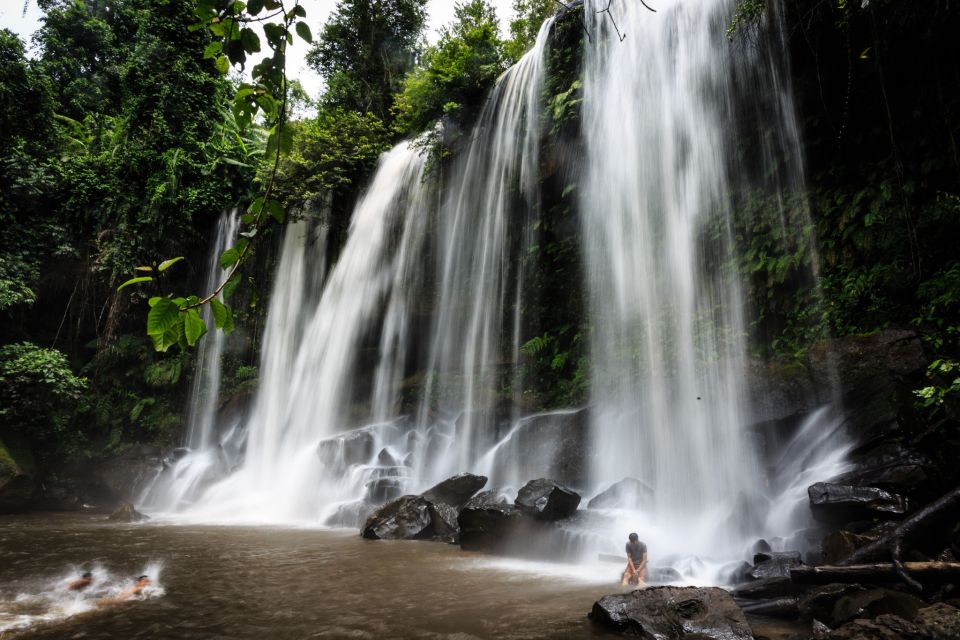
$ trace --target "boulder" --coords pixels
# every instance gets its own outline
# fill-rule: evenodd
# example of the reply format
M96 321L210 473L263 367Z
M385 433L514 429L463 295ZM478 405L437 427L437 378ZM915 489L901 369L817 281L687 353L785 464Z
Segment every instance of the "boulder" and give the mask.
M914 620L915 625L925 631L930 640L943 640L960 638L960 610L945 603L938 603L919 610Z
M432 518L430 512L431 504L420 496L409 496L403 496L384 505L372 513L367 519L361 532L362 537L369 539L416 539L429 538L431 534Z
M508 498L498 489L483 491L477 494L465 503L461 509L473 508L471 509L477 509L491 506L495 507L509 504Z
M741 584L749 581L752 579L748 574L754 567L745 561L731 562L724 565L720 570L720 579L722 584L729 585Z
M581 499L577 493L552 480L542 478L529 481L519 491L515 503L518 509L527 514L546 521L555 521L572 516L576 511Z
M754 566L749 572L749 577L758 580L768 578L783 577L790 578L790 569L802 565L801 557L799 552L788 551L790 552L759 552L754 555Z
M801 618L808 621L817 620L828 622L833 622L834 618L833 612L836 604L841 598L851 594L865 591L865 588L857 584L828 584L813 588L801 596L798 605Z
M401 465L400 461L394 456L390 452L387 448L382 448L377 457L377 463L382 466L387 467L396 467Z
M432 532L431 539L441 542L446 542L452 544L458 544L460 532L458 521L458 513L456 508L441 502L431 502L429 512L432 523Z
M859 534L844 530L839 530L827 534L821 543L822 560L824 564L833 565L848 557L858 549L878 540L878 536L866 534Z
M945 603L938 603L919 610L911 620L892 614L883 614L873 620L865 619L856 619L834 630L824 637L830 640L954 640L960 636L960 610Z
M406 495L385 504L371 513L366 519L360 534L365 538L375 539L429 540L452 543L458 542L459 529L457 522L457 513L455 508L442 503L435 503L422 496Z
M432 502L445 504L457 508L461 507L486 485L487 477L466 473L461 473L445 480L432 487L423 493L423 497Z
M839 598L833 607L832 616L821 619L834 628L849 621L859 618L873 618L886 614L895 615L908 620L912 620L920 609L926 606L924 602L911 594L884 588L873 588L861 590L850 590Z
M886 442L881 446L856 460L852 469L832 480L834 484L875 487L894 492L911 493L926 482L933 472L934 464L927 456L894 443Z
M376 439L373 433L368 429L360 429L320 441L317 447L317 454L323 466L329 468L343 468L358 464L368 464L373 457L376 444Z
M794 584L789 577L771 577L755 580L735 587L733 593L737 598L746 599L763 599L778 598L796 595L803 589L798 585Z
M591 450L588 409L571 411L554 411L524 417L514 423L507 436L498 444L496 454L492 461L492 476L506 476L515 468L538 469L537 473L553 478L569 487L582 488L588 483Z
M365 490L364 501L373 506L381 505L397 498L402 494L402 485L401 481L393 477L381 477L370 480L365 483Z
M837 484L820 482L812 485L808 488L809 501L815 517L822 520L847 522L861 518L867 518L878 515L894 516L903 515L907 510L907 500L901 496L891 493L879 488Z
M84 495L84 501L103 509L116 509L124 504L137 500L146 486L156 477L158 471L162 466L162 453L159 448L146 445L134 445L118 456L97 462L90 467L73 474L80 477L79 484Z
M149 517L137 511L131 503L126 503L114 511L108 518L110 521L122 523L130 523L143 521L149 519Z
M571 543L575 546L576 536L559 528L558 523L550 522L537 518L504 500L497 492L489 491L475 497L462 507L457 518L460 534L461 549L508 556L533 558L557 561L571 552Z
M653 489L638 479L630 477L626 477L612 485L589 501L587 505L587 509L594 509L617 508L638 510L649 506L653 496Z
M590 616L595 623L623 634L638 636L647 640L674 640L680 638L730 640L753 640L753 634L743 613L728 592L717 588L670 587L654 587L625 594L608 595L594 604Z
M458 526L460 530L460 545L463 550L509 555L516 540L520 539L531 528L535 521L523 513L514 505L490 502L479 504L467 504L458 513Z

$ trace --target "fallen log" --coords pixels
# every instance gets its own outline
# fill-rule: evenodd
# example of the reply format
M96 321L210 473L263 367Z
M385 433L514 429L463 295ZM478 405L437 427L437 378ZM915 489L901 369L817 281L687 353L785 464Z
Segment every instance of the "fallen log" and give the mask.
M899 577L916 591L922 591L922 585L910 575L910 569L906 566L914 563L902 563L903 542L907 537L955 511L960 509L960 487L957 487L939 499L921 509L901 523L886 536L855 551L838 564L844 566L852 566L877 557L889 552L895 572Z
M844 565L803 566L790 568L791 581L797 584L864 583L895 582L903 578L895 563L876 563L874 564ZM960 563L952 562L905 562L903 567L911 576L922 582L935 583L951 582L960 579Z
M798 597L785 597L781 598L753 601L736 601L743 612L747 614L764 616L788 618L795 618L799 615L798 602Z

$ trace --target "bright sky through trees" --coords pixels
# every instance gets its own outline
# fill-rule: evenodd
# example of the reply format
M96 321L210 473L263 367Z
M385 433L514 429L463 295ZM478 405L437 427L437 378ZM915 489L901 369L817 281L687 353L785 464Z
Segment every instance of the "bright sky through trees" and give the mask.
M22 15L24 4L22 0L0 0L0 25L17 33L29 43L30 37L39 26L39 21L42 14L34 0L30 0L26 16ZM299 78L304 87L312 97L316 97L322 89L322 81L318 75L307 67L304 60L308 47L301 41L297 41L289 53L290 77ZM429 7L429 24L428 39L432 42L437 41L439 28L453 20L455 1L451 0L431 0ZM307 10L310 23L315 34L319 32L319 26L326 21L328 15L336 7L336 0L302 0L301 2ZM506 34L512 11L513 0L491 0L497 11L502 33Z

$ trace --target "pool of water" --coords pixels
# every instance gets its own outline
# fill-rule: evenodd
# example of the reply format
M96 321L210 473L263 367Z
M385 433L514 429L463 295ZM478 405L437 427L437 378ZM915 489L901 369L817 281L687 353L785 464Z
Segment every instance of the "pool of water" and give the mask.
M68 514L0 516L0 639L17 638L436 638L580 638L606 635L590 623L586 615L597 598L617 590L618 566L592 568L507 561L463 552L457 547L438 543L366 541L354 532L287 528L147 524L121 525L105 522L103 516ZM155 580L143 599L102 606L96 600L114 595L144 572ZM95 573L94 587L80 595L67 590L65 584L86 569Z

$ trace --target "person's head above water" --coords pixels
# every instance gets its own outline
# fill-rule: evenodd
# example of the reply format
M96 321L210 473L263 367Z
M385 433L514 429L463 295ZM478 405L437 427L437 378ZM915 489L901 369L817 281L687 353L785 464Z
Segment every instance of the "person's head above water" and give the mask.
M136 578L136 582L139 583L145 582L149 583L149 576L147 575L141 575Z
M92 579L93 575L91 572L84 572L81 577L81 578L86 579Z
M631 542L636 542L640 539L637 533L630 533L628 537Z

